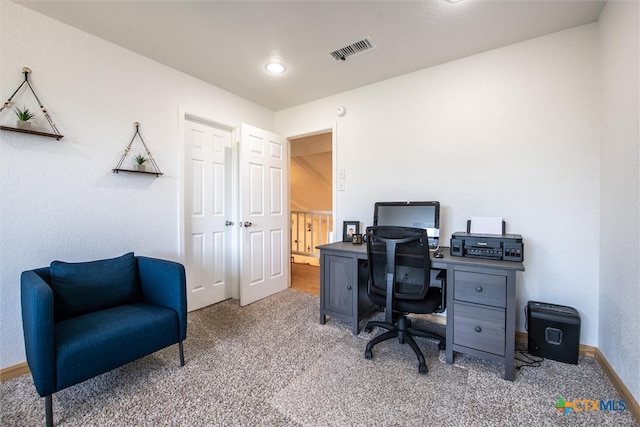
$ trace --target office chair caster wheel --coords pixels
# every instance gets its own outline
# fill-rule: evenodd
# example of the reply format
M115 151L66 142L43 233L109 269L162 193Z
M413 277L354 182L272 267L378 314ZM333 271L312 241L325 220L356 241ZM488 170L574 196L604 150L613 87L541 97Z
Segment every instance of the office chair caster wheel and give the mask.
M439 350L445 350L446 348L446 343L442 342L439 342L438 346Z
M426 364L419 364L418 369L419 367L419 373L422 374L427 374L428 370Z
M372 331L372 327L366 326L363 330L364 332L369 333Z
M365 352L365 358L368 359L372 359L373 357L372 350L368 349L366 349Z

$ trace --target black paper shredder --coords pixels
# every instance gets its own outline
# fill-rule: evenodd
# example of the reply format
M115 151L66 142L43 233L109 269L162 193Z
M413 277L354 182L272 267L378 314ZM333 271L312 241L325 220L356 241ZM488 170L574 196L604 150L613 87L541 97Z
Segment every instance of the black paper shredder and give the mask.
M578 364L580 329L580 317L578 311L571 307L535 301L529 301L527 305L528 354L567 363Z

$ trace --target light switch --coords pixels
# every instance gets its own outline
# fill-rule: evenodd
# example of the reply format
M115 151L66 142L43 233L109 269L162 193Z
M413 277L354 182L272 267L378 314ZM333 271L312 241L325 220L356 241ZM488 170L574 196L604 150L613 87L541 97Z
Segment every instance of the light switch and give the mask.
M345 169L339 169L338 172L338 178L341 179L345 179Z
M344 179L339 179L337 185L338 192L339 191L345 191L345 183Z

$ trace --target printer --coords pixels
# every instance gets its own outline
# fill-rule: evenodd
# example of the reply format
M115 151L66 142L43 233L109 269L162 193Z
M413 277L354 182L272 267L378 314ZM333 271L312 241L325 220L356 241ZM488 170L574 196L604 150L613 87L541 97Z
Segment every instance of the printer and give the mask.
M518 234L504 234L504 221L501 221L502 234L495 234L472 232L471 221L467 221L467 232L453 232L450 242L450 256L470 257L519 262L524 262L524 249L522 236Z
M450 242L450 256L471 257L509 261L524 262L524 256L522 236L518 234L482 234L461 232L457 232L452 235Z

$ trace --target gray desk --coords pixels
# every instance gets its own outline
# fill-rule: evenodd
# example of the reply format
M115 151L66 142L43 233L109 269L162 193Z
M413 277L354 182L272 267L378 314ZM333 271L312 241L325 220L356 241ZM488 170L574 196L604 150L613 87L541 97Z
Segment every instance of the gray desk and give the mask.
M432 258L432 268L447 270L446 351L446 363L453 363L454 351L501 362L505 367L504 379L514 380L516 271L524 271L524 263L449 256L447 247L441 259ZM349 242L339 242L320 246L320 323L325 325L327 316L338 318L351 323L353 334L359 334L359 321L377 309L369 300L367 294L367 260L366 245L355 245Z

